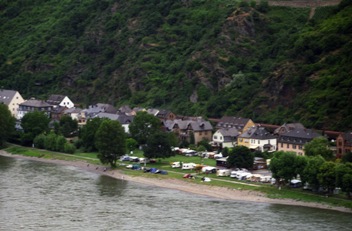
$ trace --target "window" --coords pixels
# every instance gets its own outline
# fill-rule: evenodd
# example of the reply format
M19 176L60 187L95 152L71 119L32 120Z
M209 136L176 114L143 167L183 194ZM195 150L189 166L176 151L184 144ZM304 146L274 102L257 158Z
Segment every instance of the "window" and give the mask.
M292 145L293 149L296 149L296 145Z
M217 136L214 136L214 139L218 139Z
M301 145L299 145L299 149L302 150L303 148L303 146Z
M218 137L221 139L219 140L223 140L223 137L222 136Z
M287 148L290 148L290 146L291 145L287 144Z
M283 143L281 143L281 148L283 148Z

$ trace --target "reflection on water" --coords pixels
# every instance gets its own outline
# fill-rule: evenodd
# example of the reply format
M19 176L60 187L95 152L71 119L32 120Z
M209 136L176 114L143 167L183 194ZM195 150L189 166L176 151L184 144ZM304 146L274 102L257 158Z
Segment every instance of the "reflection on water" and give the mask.
M123 193L127 185L127 181L117 180L108 176L102 175L97 179L96 184L100 192L100 196L106 196L110 197L119 196L123 196Z
M190 194L178 191L142 185L131 182L123 181L81 170L74 167L49 164L25 160L14 159L0 156L0 231L33 230L37 231L46 230L130 230L138 229L151 230L272 230L350 230L352 223L351 214L310 208L245 202L228 201Z

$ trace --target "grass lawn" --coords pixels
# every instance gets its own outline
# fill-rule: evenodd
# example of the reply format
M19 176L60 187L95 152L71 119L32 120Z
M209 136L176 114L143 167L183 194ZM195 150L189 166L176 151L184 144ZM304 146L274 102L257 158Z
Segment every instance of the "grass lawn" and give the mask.
M326 197L322 195L315 194L309 191L305 191L301 189L295 189L287 187L284 187L280 190L273 185L260 183L254 183L236 180L229 177L217 177L216 174L211 174L197 173L193 170L183 170L180 168L171 168L170 163L180 161L184 163L192 162L197 164L201 164L203 160L203 165L215 166L215 159L202 159L199 157L188 157L180 155L178 155L165 159L158 159L155 163L147 164L147 167L154 167L168 171L167 175L145 173L142 171L138 171L125 168L126 165L131 164L131 162L122 162L118 161L118 168L125 174L133 176L139 176L155 178L175 178L181 180L190 181L190 179L184 179L183 175L187 173L192 173L197 175L197 179L191 181L195 183L201 183L201 177L205 175L213 180L207 183L210 185L237 189L257 191L264 193L270 198L287 198L307 202L311 202L326 203L335 206L342 206L352 209L352 201L347 199L345 195L341 194L330 197ZM3 150L10 153L42 158L47 158L74 161L83 161L94 164L101 164L97 157L97 153L84 153L78 152L74 154L67 154L20 146L12 145ZM142 151L138 150L134 152L133 156L143 157Z

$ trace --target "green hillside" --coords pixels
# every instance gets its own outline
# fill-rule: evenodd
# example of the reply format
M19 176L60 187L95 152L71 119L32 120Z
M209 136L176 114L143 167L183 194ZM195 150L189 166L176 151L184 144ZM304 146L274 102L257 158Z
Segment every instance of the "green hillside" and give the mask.
M308 20L310 9L304 8L270 7L264 2L242 2L226 0L190 0L174 1L170 0L156 1L131 0L127 1L111 0L34 0L30 1L14 0L0 1L0 88L19 90L24 97L44 98L52 93L69 95L74 101L85 105L98 102L106 102L118 106L124 104L170 109L176 113L186 115L202 115L208 117L219 117L226 114L249 117L255 121L279 124L292 121L300 121L308 127L345 130L352 129L352 38L352 5L349 0L345 0L340 6L317 8L312 19Z

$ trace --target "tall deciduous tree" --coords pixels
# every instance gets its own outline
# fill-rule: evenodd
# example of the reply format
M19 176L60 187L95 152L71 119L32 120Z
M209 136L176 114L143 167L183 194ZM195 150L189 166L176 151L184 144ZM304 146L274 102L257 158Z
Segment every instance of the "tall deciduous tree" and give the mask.
M61 134L65 137L70 137L74 136L77 131L78 127L78 123L77 120L73 120L70 116L64 115L66 116L61 117L59 124L60 126L60 130Z
M338 164L336 167L336 185L337 187L341 187L342 191L344 191L347 195L348 198L351 198L352 190L352 163L345 163L343 164Z
M118 121L104 120L99 127L96 133L95 138L95 144L99 152L98 157L103 164L109 164L115 168L117 159L121 156L125 154L126 147L125 142L125 134L124 130L122 126Z
M254 157L253 152L252 154L251 150L244 146L237 146L235 147L229 151L229 155L227 161L227 163L228 167L232 167L243 168L251 169L253 167Z
M24 131L24 133L22 137L21 136L22 144L27 145L31 145L33 141L36 136L42 133L45 133L49 131L49 129L48 125L50 121L49 117L44 113L39 111L32 111L34 112L29 112L24 115L21 121L21 125Z
M14 130L15 126L15 119L11 114L11 113L6 105L0 103L0 123L1 127L0 132L0 147L4 145L4 144L11 135Z
M160 130L161 123L159 119L152 115L147 113L148 112L138 112L129 127L129 130L131 134L132 138L134 138L140 145L146 144L148 137Z
M319 155L320 156L316 156L310 157L309 156L307 164L302 174L301 173L301 178L303 182L307 182L313 189L318 190L320 186L320 181L319 183L318 176L320 167L324 164L325 161L324 158Z
M336 164L333 162L329 162L331 161L327 162L324 162L319 169L319 172L317 176L321 186L327 189L329 194L332 194L336 186Z
M175 155L175 154L171 149L170 141L167 135L163 132L159 131L151 135L147 140L147 142L143 149L144 153L145 158L167 158Z
M274 154L274 157L270 160L270 165L269 167L272 173L273 178L275 178L277 183L281 182L280 181L280 180L284 180L285 182L289 182L289 181L297 176L295 165L296 159L296 154L293 152L289 152L279 151Z
M320 155L326 160L331 160L333 157L333 153L329 146L329 141L324 137L318 137L316 138L304 145L304 149L306 157L307 156L316 156Z
M95 135L99 127L103 120L104 119L98 118L94 118L92 119L87 121L86 125L81 129L79 133L79 137L82 143L83 149L84 147L85 151L96 151L97 149L95 145Z

